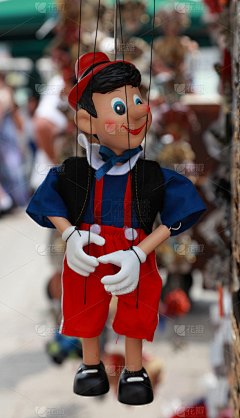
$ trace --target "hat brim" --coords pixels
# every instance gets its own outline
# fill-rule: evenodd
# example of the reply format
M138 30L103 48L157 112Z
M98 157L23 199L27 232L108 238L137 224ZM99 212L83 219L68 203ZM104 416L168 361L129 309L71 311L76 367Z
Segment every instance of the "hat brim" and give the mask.
M135 68L134 64L130 63L131 62L116 60L118 61L111 61L108 63L101 64L96 67L91 71L73 87L68 97L68 102L71 108L76 111L77 109L77 104L82 95L83 92L87 86L88 83L91 77L98 72L104 68L110 65L117 63L123 62L129 64L131 64Z

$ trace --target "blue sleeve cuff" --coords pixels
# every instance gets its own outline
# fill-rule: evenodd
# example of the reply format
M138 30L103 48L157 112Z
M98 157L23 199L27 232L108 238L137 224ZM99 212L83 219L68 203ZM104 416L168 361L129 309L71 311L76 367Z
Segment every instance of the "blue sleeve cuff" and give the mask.
M39 225L43 227L48 228L56 229L56 228L53 224L48 218L48 216L52 216L61 217L65 218L69 220L68 216L65 212L63 213L56 212L54 213L48 213L45 215L34 213L32 209L31 212L27 209L26 212L32 220L36 222Z
M172 227L177 228L180 220L182 227L175 231L171 230L171 236L177 235L187 230L197 223L202 214L206 211L206 207L203 202L193 184L189 179L172 170L166 169L162 169L165 182L165 190L164 209L160 215L162 224L167 226L168 228Z
M166 222L161 218L163 224L167 226L169 228L171 227L178 228L179 224L179 222L181 222L181 226L177 231L171 230L171 236L174 236L179 234L189 229L195 224L197 223L203 213L205 212L206 208L199 208L199 210L195 207L194 212L190 212L187 217L185 213L185 217L180 217L177 221L173 221L172 223L168 221Z

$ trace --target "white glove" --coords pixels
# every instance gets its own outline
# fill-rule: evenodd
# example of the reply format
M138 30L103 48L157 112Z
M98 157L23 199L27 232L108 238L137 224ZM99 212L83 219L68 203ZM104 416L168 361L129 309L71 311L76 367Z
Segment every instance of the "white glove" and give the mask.
M76 230L76 227L70 226L64 231L62 235L62 239L67 242L67 263L70 268L77 273L85 277L89 276L90 273L94 272L99 263L98 259L95 257L87 255L83 250L83 247L88 244L89 236L89 231ZM90 232L90 242L101 246L105 244L105 239L97 234Z
M130 249L126 251L121 250L97 258L103 264L111 263L116 265L122 269L118 273L114 275L105 276L100 280L104 285L105 290L112 293L112 295L120 295L129 293L135 290L138 284L139 279L140 265L140 260L142 264L144 261L145 263L147 256L138 246L133 246L134 251Z

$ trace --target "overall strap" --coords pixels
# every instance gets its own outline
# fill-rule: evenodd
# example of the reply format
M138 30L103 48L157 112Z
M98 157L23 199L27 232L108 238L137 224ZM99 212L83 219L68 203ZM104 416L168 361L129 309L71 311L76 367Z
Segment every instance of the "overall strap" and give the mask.
M104 177L103 177L98 181L99 180L95 179L94 205L93 214L94 218L92 223L101 224L101 213L102 203L103 185ZM124 200L124 213L123 226L127 226L127 227L131 228L131 207L132 203L131 188L131 181L130 174L129 172L127 183Z
M131 228L132 203L131 184L130 172L129 172L127 184L125 193L124 202L124 226Z
M103 187L103 183L104 177L103 177L98 181L99 180L95 179L95 185L94 204L94 218L93 222L96 224L101 224L101 213L102 199Z

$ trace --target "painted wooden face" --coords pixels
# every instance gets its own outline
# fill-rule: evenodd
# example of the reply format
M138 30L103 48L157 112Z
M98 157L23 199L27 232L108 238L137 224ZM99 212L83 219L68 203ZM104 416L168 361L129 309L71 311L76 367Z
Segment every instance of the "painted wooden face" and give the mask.
M122 154L126 149L138 147L142 142L152 122L152 117L149 106L144 103L138 88L130 86L124 86L108 93L103 94L94 92L92 97L97 113L97 118L91 118L92 128L92 133L97 135L101 144L110 148L118 155ZM81 115L78 116L79 127L84 130L84 127L81 127ZM85 131L86 133L86 124L85 126Z

